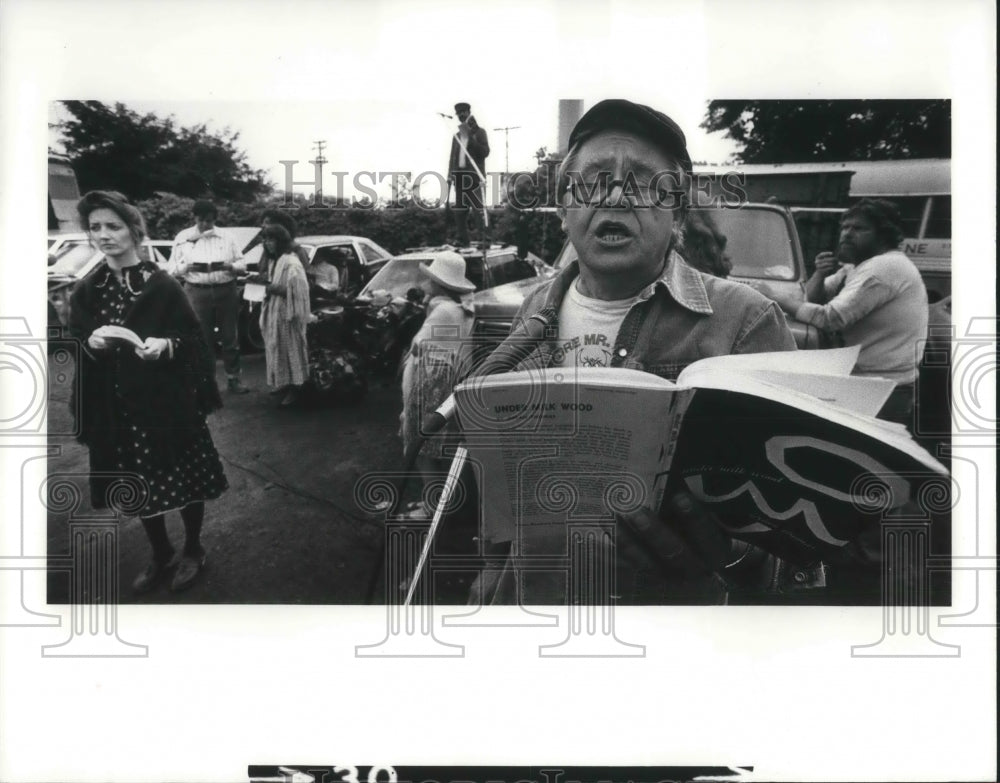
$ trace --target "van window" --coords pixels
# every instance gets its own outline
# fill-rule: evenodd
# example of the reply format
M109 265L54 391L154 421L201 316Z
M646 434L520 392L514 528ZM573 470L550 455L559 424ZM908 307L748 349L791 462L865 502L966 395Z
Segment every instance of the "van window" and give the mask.
M920 236L920 229L928 197L924 196L878 196L893 203L898 207L901 219L901 226L905 237L911 237L915 238ZM852 205L859 202L861 198L851 198Z
M932 205L924 237L934 239L951 239L951 196L934 196L932 200Z
M716 209L711 213L721 233L727 237L726 252L732 262L731 277L738 277L778 280L797 280L795 258L784 216L776 211L745 207L738 209Z

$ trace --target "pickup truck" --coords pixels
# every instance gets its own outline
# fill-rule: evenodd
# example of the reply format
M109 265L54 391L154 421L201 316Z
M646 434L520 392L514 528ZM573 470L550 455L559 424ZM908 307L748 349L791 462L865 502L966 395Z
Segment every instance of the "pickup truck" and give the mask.
M807 275L798 236L792 214L784 207L767 204L748 204L735 208L712 209L712 216L719 229L727 238L726 252L733 263L729 278L754 287L764 284L772 290L790 290L804 297L804 285ZM576 258L575 248L567 241L550 270L545 274L476 293L465 299L465 307L473 313L473 336L479 345L497 344L506 336L516 313L528 292ZM806 349L829 347L828 338L813 326L789 319L788 323L799 348Z

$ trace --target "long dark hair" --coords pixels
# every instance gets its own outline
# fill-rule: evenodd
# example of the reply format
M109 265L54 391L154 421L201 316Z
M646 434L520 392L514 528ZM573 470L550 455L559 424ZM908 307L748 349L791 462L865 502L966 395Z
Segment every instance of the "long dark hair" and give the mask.
M292 240L291 236L285 227L279 224L271 224L267 228L263 229L262 234L264 240L270 239L275 241L277 245L276 252L276 257L283 255L291 250L292 244Z
M881 243L891 249L898 247L904 237L901 218L898 207L894 202L883 199L876 199L864 198L849 208L841 218L841 223L848 218L856 216L863 218L872 224Z
M690 210L687 215L680 232L680 242L677 250L689 265L703 272L718 277L727 278L732 268L731 260L725 251L728 239L719 229L713 217L705 210Z

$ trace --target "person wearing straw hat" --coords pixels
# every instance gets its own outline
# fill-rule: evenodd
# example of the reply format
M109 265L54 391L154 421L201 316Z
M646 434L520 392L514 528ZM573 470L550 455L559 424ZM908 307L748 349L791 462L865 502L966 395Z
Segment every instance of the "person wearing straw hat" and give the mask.
M485 161L490 152L487 133L478 124L471 112L470 103L460 102L454 106L460 125L452 138L449 162L449 177L454 183L456 196L455 219L458 244L463 247L469 245L468 218L470 209L478 212L483 209L483 200L481 190L483 177L485 176Z
M438 406L451 394L458 379L459 369L469 358L465 350L471 330L472 319L462 306L460 295L475 291L475 285L466 277L466 260L457 252L444 251L437 253L430 264L420 263L421 276L420 287L427 296L427 317L414 338L404 364L402 376L403 409L400 418L404 451L419 438L419 425L425 414ZM433 478L439 479L448 472L450 459L443 456L444 436L436 436L426 442L416 463L426 486Z

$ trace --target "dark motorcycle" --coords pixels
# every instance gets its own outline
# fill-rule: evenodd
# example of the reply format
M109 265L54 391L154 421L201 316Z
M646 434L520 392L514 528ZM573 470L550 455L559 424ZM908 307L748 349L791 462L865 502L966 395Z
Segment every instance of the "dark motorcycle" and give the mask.
M313 319L307 327L307 337L310 379L307 389L311 397L330 401L351 403L360 401L366 394L371 380L393 381L412 340L422 324L426 314L422 289L410 289L405 300L371 301L335 297L313 297Z

